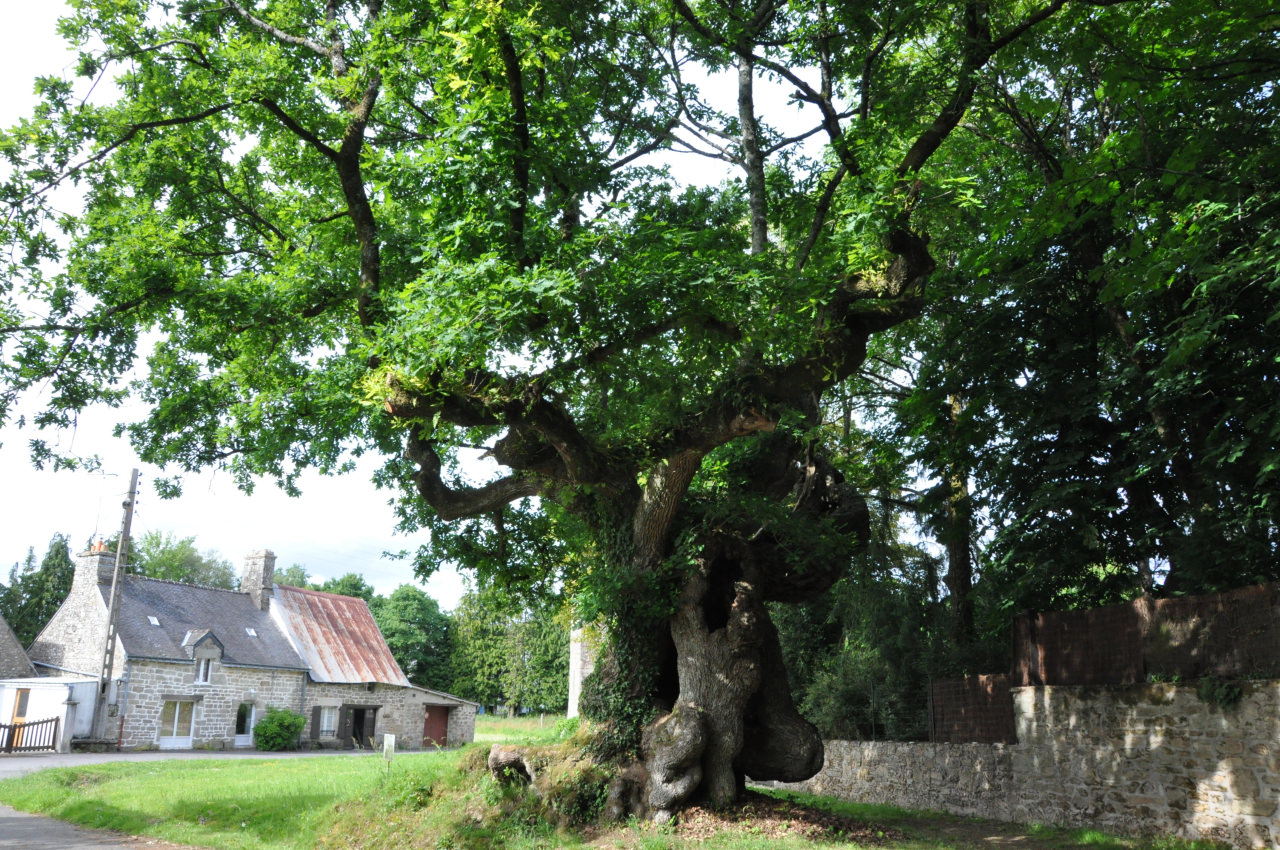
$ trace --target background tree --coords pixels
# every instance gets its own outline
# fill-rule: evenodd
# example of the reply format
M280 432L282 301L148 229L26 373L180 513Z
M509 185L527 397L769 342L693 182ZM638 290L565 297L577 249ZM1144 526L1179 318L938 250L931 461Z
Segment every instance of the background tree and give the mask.
M972 132L949 152L974 162L1000 160L1000 181L973 187L971 207L930 228L940 234L957 227L972 234L934 280L935 336L921 339L922 364L911 397L900 410L905 427L928 437L929 452L965 457L995 530L990 574L1008 611L1100 605L1142 592L1204 592L1277 578L1276 409L1240 388L1270 386L1277 378L1266 326L1280 309L1280 288L1266 268L1278 257L1274 240L1276 164L1270 153L1277 139L1276 45L1251 39L1262 21L1254 10L1222 8L1206 27L1201 7L1157 4L1136 15L1105 15L1105 27L1078 27L1073 13L1056 22L1038 43L1007 51L994 62L989 96L968 117ZM954 423L947 425L953 399L967 399Z
M310 577L304 565L294 563L282 570L278 570L275 574L275 582L287 586L305 588L310 586Z
M367 603L372 603L376 595L374 588L358 573L350 572L336 578L328 579L317 585L312 584L313 588L324 592L338 594L362 599Z
M450 615L452 655L454 678L450 692L481 703L491 710L501 705L514 712L524 709L539 711L562 711L567 707L569 650L568 610L564 600L552 597L529 600L493 586L468 591Z
M453 680L451 623L449 617L441 612L437 602L420 589L412 585L401 585L388 597L374 596L370 602L370 607L375 620L397 662L410 681L417 685L447 691Z
M504 643L508 664L503 677L504 697L514 712L523 709L540 712L564 712L568 703L570 633L567 624L568 612L561 599L541 600L537 605L523 611L509 622Z
M0 588L0 614L9 624L23 646L29 646L64 601L71 587L74 571L74 564L66 536L57 533L50 541L45 554L37 567L33 547L22 565L14 564L9 573L7 586Z
M497 600L494 595L472 591L465 594L451 613L451 654L453 681L449 691L458 696L478 702L488 710L493 712L505 697L503 682L507 675L509 663L506 642L510 617L509 607Z
M957 140L968 112L985 117L1026 91L1043 107L1089 100L1086 88L1038 96L1062 59L1087 71L1086 50L1116 42L1121 59L1156 59L1133 89L1172 94L1179 77L1227 58L1231 74L1204 73L1205 105L1231 111L1242 98L1265 136L1275 85L1231 90L1243 77L1270 74L1271 23L1249 2L1169 6L1107 0L848 4L553 2L534 5L380 0L305 6L290 2L86 0L62 29L81 46L81 75L114 74L119 102L81 104L65 80L42 81L43 105L0 144L13 168L5 183L6 294L3 412L28 387L49 388L40 426L67 426L86 404L119 402L143 332L158 338L134 391L150 409L124 429L144 459L181 470L224 465L246 486L265 474L293 492L301 469L341 469L350 451L377 451L388 459L379 481L401 487L404 524L430 527L438 546L459 523L472 525L480 564L551 586L563 579L612 638L583 707L611 728L615 755L643 758L650 774L648 809L665 819L694 792L725 804L743 779L804 779L822 764L821 736L793 707L769 604L817 599L843 576L871 538L869 507L822 442L823 401L864 366L870 338L919 315L940 257L964 279L982 278L981 254L1038 231L1017 209L1073 218L1031 261L1047 272L1098 267L1075 247L1101 243L1103 264L1165 229L1158 204L1119 219L1130 240L1101 238L1028 175L1021 144L1056 114L1021 109L979 130L994 138L983 168ZM1146 408L1165 465L1174 470L1182 498L1164 537L1215 510L1240 484L1206 489L1189 446L1229 468L1231 416L1206 435L1162 419L1159 395ZM1212 208L1214 239L1148 258L1189 261L1234 244L1238 278L1189 277L1190 294L1216 279L1232 295L1244 287L1270 208L1264 199L1242 230L1233 207ZM1076 503L1106 463L1080 450L1077 467L1038 465L1068 475L1063 509L1034 515L1086 545L1092 533ZM650 154L689 147L728 163L737 178L715 187L677 185ZM1143 149L1137 114L1117 140L1083 145L1098 156L1053 191L1085 187L1111 212L1128 212L1108 183L1091 180L1111 150ZM536 530L582 543L579 556L512 564L508 541L536 541ZM1093 408L1058 405L1056 431L1019 434L1030 445L1072 449ZM1209 352L1230 298L1175 332L1202 346L1157 345L1163 364L1177 351ZM979 234L954 222L957 200L976 178L993 205ZM999 336L980 311L955 324L992 330L984 350L1017 363L1024 337ZM69 179L90 187L82 215L53 210L47 189ZM957 418L981 413L977 388L958 395ZM770 78L795 95L775 108L760 92ZM462 467L481 452L500 470L481 479ZM1150 180L1184 169L1161 155ZM1195 129L1156 110L1179 139ZM1019 302L1009 290L971 309ZM716 71L732 82L728 98L715 95ZM999 277L1017 291L1023 278L1013 266ZM1131 363L1148 355L1143 346L1121 346ZM44 316L25 315L29 297L41 299ZM1076 286L1050 314L1066 316ZM1074 150L1073 125L1054 139ZM1183 226L1201 220L1187 198ZM1249 523L1268 524L1262 502Z
M129 555L129 571L137 575L211 587L236 589L239 578L231 562L212 549L201 554L196 547L194 537L179 538L170 532L149 531L134 540Z

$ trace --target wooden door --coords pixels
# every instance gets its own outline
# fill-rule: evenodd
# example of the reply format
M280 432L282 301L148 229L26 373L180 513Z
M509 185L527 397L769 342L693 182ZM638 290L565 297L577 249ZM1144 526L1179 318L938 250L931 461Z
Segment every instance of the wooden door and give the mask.
M422 747L436 746L441 747L447 746L447 730L449 709L444 706L426 706L424 716L423 739Z
M12 737L12 746L16 748L23 745L23 728L19 725L25 723L29 705L30 689L17 689L15 694L14 709L12 719L13 729L11 733Z

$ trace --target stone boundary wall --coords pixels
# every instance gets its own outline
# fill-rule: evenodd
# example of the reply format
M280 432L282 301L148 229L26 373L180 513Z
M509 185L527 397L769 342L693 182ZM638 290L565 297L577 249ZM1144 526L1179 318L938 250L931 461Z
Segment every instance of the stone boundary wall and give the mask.
M948 744L846 741L829 741L823 772L807 782L784 787L861 802L949 812L1013 822L1095 828L1120 834L1159 834L1224 842L1239 848L1280 848L1280 680L1243 683L1244 697L1235 708L1226 709L1201 701L1194 686L1142 685L1102 688L1076 687L1024 687L1013 690L1018 744Z

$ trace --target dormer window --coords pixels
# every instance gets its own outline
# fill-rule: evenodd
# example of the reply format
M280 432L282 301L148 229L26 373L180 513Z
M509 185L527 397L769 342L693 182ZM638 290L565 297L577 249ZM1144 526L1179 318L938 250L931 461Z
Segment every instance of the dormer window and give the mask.
M209 684L212 664L212 659L208 658L201 658L196 661L195 683L200 684Z

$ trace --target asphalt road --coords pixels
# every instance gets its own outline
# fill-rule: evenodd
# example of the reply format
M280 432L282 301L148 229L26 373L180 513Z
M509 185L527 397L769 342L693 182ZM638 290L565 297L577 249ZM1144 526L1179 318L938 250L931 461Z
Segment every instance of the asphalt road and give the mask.
M181 850L183 846L158 840L122 835L106 831L85 829L42 816L23 813L0 804L0 850L101 850L105 848L140 850ZM0 755L0 779L8 779L51 768L81 766L121 761L130 762L180 759L301 758L342 755L333 751L297 753L265 753L249 750L224 752L188 751L117 753L29 754ZM370 752L347 754L351 758L370 757Z

